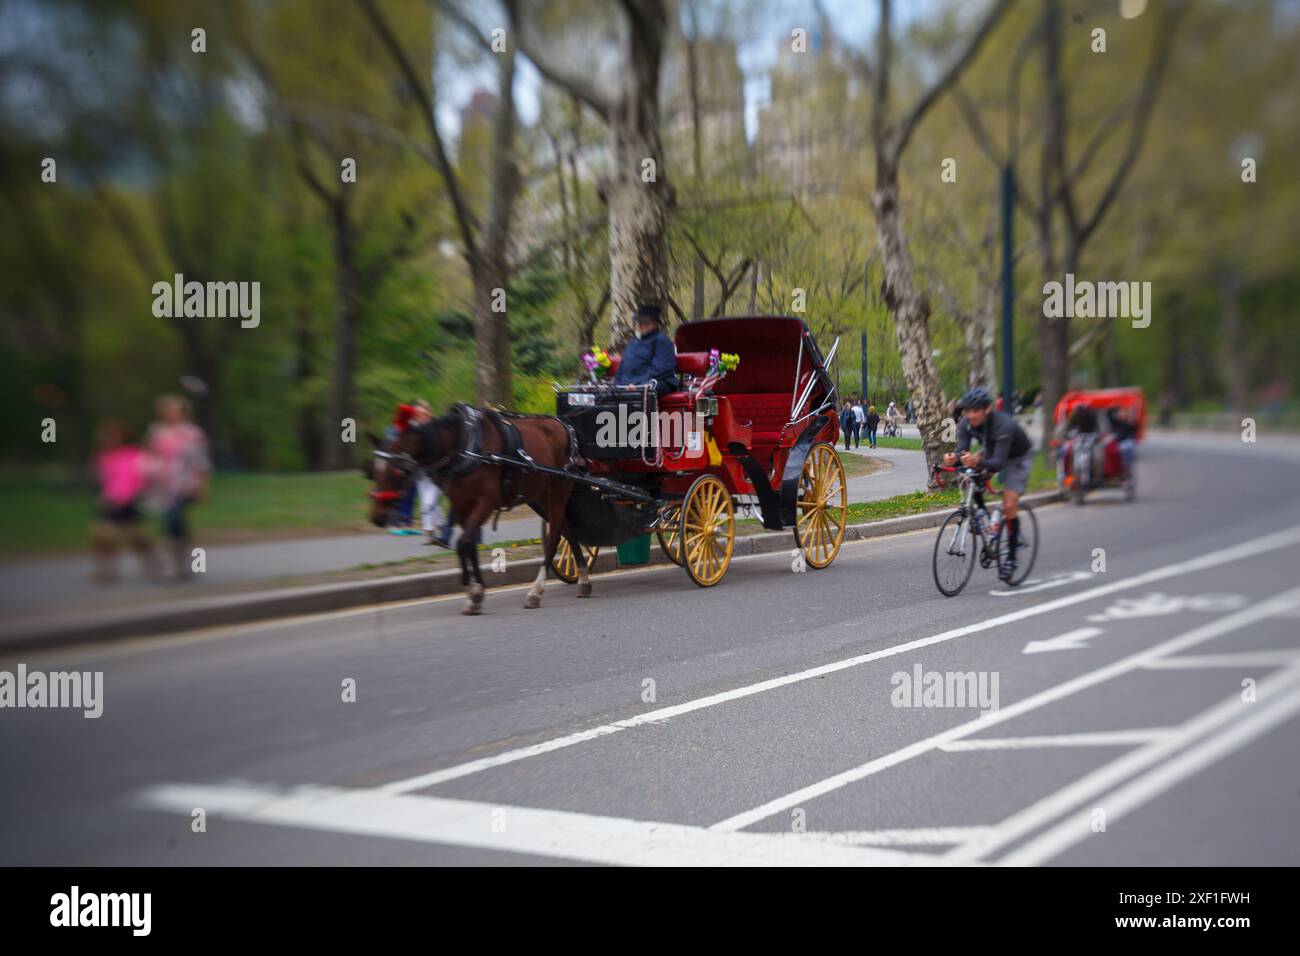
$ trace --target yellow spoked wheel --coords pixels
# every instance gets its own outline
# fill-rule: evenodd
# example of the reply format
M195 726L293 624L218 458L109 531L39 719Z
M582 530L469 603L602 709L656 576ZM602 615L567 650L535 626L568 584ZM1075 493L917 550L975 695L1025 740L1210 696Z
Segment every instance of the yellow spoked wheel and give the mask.
M656 537L665 555L675 564L682 566L680 523L680 506L674 505L664 509L662 520L656 529Z
M819 442L810 449L801 471L795 533L797 545L802 549L807 565L814 568L825 568L833 561L841 547L845 532L847 509L847 490L843 466L834 448L829 443Z
M734 549L735 529L734 507L730 493L722 481L714 475L702 475L692 483L682 503L680 517L680 542L677 546L681 557L681 563L694 583L702 587L711 587L720 581L728 569Z
M551 568L558 579L567 584L577 583L579 576L578 571L579 567L573 551L566 538L561 536L551 563ZM590 573L600 550L598 546L583 546L582 550L585 556L585 569ZM542 534L544 540L546 533L546 527L544 522Z

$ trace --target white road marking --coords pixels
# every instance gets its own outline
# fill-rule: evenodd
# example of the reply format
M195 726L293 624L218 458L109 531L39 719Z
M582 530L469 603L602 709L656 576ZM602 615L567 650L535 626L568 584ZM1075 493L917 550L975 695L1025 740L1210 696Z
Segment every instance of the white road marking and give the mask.
M141 795L138 803L147 808L190 815L194 807L203 807L210 816L241 821L567 859L599 864L665 866L858 866L931 864L936 857L887 850L855 848L828 842L788 840L784 834L720 834L702 827L422 796L382 794L375 790L312 786L283 791L247 786L211 786L171 784L155 786Z
M1167 656L1249 625L1274 614L1280 609L1300 600L1300 588L1296 588L1241 611L1218 619L1184 634L1040 692L1011 705L986 714L890 753L721 821L712 828L725 831L739 830L774 814L800 805L911 759L938 749L942 745L1019 716L1137 669L1148 661Z
M947 846L963 843L986 835L993 828L985 826L955 826L947 827L831 832L809 832L790 836L845 845L860 846Z
M1150 662L1143 667L1153 670L1210 669L1217 668L1232 669L1258 667L1284 667L1296 659L1297 650L1270 650L1208 655L1187 655ZM1300 611L1300 603L1295 608Z
M552 752L635 727L663 723L676 717L962 637L1058 610L1134 587L1215 567L1300 543L1300 525L1242 543L1086 590L917 640L663 708L526 747L520 748L389 783L379 789L392 794L407 793L511 763Z
M1031 641L1027 643L1021 653L1026 654L1082 649L1088 648L1088 640L1104 633L1103 629L1094 627L1084 627L1066 633L1050 639Z
M992 596L1003 597L1007 596L1029 594L1051 589L1095 577L1094 573L1087 571L1075 571L1060 573L1044 579L1030 579L1013 588L996 588L987 592Z
M1126 746L1144 744L1163 739L1174 732L1174 728L1147 728L1116 731L1008 738L982 738L957 740L941 745L938 749L947 752L978 751L1067 747Z
M1236 594L1171 595L1155 592L1146 595L1129 598L1121 598L1103 613L1091 615L1086 619L1093 622L1104 622L1114 620L1131 620L1176 614L1186 610L1208 613L1226 613L1244 607L1248 602L1246 595Z
M1081 799L1105 810L1107 826L1184 779L1195 774L1300 712L1300 664L1258 686L1260 704L1246 705L1236 695L1188 724L1176 740L1153 745L1128 756L1128 765L1119 772L1106 773L1111 767L1103 767L1066 789L1073 791L1058 802L1077 804ZM999 865L1018 866L1035 865L1056 856L1092 834L1090 808L1074 813L998 861ZM1186 744L1189 740L1222 724L1228 724L1224 729L1118 789L1094 798L1107 785L1129 775L1135 765L1154 762L1166 756L1169 750ZM1012 837L1027 832L1019 814L997 827L998 837L991 840L991 847L1003 846ZM990 837L970 843L971 848L983 845ZM1035 808L1025 811L1026 822L1033 823L1029 816Z

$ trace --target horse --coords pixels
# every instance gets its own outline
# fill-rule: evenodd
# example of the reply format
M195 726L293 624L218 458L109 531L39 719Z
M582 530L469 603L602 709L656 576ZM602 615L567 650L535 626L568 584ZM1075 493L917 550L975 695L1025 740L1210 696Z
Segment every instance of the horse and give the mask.
M457 403L444 415L418 424L412 407L400 405L394 423L400 432L385 449L376 452L370 521L384 528L419 470L427 470L449 499L451 520L463 529L456 548L467 599L462 614L478 615L482 610L485 589L476 544L480 530L494 512L523 501L546 521L542 564L525 600L524 608L539 608L547 572L563 534L576 556L584 552L565 518L565 510L573 489L573 482L528 468L531 463L562 470L574 459L569 430L558 418L489 412ZM586 567L579 562L578 597L588 598L593 593ZM503 455L520 461L515 467L482 461L484 455ZM524 457L513 454L515 434Z

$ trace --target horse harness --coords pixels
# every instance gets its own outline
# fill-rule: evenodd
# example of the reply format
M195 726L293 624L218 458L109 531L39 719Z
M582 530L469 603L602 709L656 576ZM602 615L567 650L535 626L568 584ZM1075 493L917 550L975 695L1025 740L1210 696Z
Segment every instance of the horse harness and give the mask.
M524 495L520 492L521 472L544 473L567 478L570 469L583 467L577 434L569 423L552 416L500 412L491 409L482 410L464 403L456 403L451 410L461 419L461 446L427 468L440 485L470 474L484 465L495 465L501 468L501 484L498 507L492 524L495 531L501 513L524 502ZM544 418L560 422L565 427L569 442L569 461L562 471L538 464L528 453L514 421L523 418ZM485 419L497 430L503 448L497 454L483 451L483 431Z

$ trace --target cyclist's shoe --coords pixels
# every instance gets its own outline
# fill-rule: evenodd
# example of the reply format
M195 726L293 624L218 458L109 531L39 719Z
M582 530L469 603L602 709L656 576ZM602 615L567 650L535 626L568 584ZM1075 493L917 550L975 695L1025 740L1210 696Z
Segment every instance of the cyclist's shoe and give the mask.
M1017 572L1018 566L1014 559L1003 562L999 570L999 579L1009 584Z

